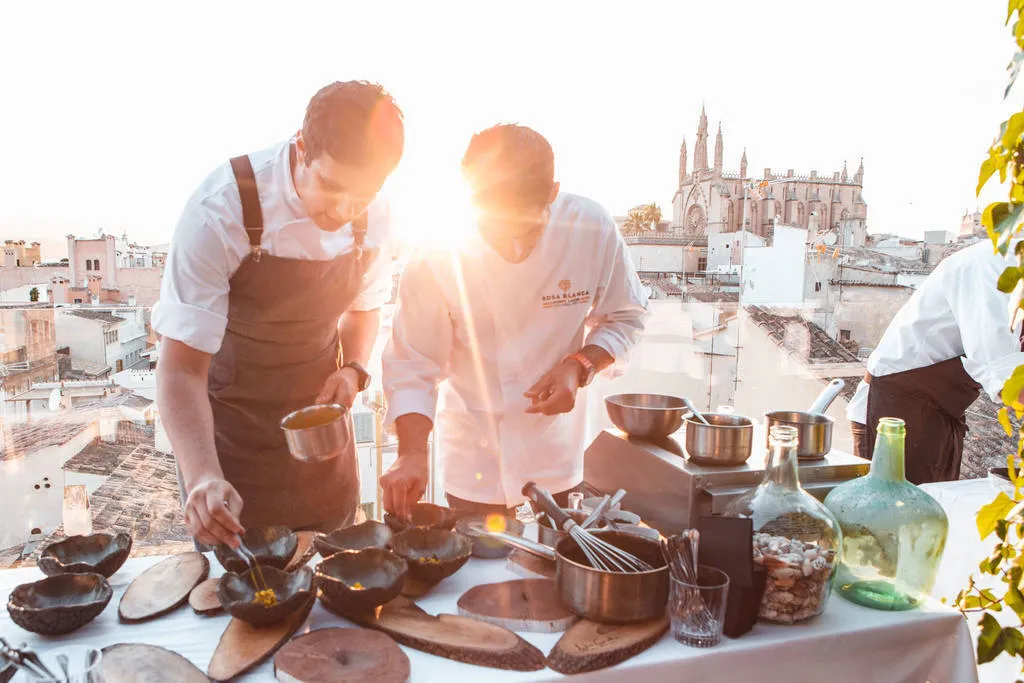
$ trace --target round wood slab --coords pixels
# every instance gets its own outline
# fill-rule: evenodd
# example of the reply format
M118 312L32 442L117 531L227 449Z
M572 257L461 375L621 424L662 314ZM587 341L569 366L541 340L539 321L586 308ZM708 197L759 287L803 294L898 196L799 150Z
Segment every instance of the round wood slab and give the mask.
M160 647L144 644L117 644L103 649L102 668L104 683L208 683L209 679L188 660L176 653Z
M223 609L217 591L220 577L207 579L196 586L189 595L189 604L197 614L206 615L211 615L219 613Z
M593 671L618 664L644 651L662 638L669 628L669 618L664 617L641 623L621 625L603 624L588 620L581 620L575 624L561 637L547 657L547 666L560 673L569 675Z
M235 618L231 619L220 640L208 666L207 675L215 681L227 681L247 671L261 662L282 647L306 621L315 601L311 596L307 605L283 621L266 626L258 627Z
M171 611L184 603L196 586L207 578L210 566L208 560L203 554L196 552L186 552L166 558L146 570L133 581L120 600L118 613L121 620L125 622L135 622L159 616Z
M283 683L334 683L340 681L347 683L406 683L410 676L410 663L408 657L392 639L383 633L359 628L323 628L294 639L281 648L274 657L274 669L277 680Z
M472 588L462 595L458 602L459 614L498 625L513 631L522 632L553 633L564 631L579 618L562 604L555 581L550 579L522 579L518 580L481 585Z

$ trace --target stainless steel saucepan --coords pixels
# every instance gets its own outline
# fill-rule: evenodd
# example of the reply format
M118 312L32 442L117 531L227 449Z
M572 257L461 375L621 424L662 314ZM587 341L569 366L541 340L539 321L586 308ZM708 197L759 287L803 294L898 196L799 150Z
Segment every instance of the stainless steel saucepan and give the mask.
M843 379L834 379L826 387L806 412L794 411L774 411L766 414L766 443L772 427L776 425L790 425L798 430L798 459L820 459L830 452L834 422L833 418L823 414L846 385Z

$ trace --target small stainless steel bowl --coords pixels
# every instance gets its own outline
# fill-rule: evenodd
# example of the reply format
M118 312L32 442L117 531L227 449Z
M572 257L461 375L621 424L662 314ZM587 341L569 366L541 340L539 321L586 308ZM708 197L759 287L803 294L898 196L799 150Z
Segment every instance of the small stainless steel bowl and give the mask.
M683 421L683 417L688 411L682 399L674 396L654 394L618 394L605 397L605 402L608 415L614 425L631 436L647 438L662 438L670 435L679 429Z
M344 452L351 442L352 436L348 410L337 404L314 405L295 411L281 420L280 427L284 432L289 451L295 458L303 461L316 462L330 460Z
M706 425L693 418L686 418L685 450L689 459L697 464L717 466L733 466L745 463L752 453L753 433L753 421L741 415L710 413L702 414L711 425Z

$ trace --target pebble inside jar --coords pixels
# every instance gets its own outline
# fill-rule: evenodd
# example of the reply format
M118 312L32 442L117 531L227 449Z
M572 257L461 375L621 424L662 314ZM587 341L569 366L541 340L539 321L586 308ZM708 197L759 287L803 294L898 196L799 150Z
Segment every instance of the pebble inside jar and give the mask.
M725 515L752 518L754 528L753 557L755 563L764 567L767 574L766 586L759 614L759 619L784 624L797 623L821 614L829 598L841 547L841 532L837 521L826 507L802 488L799 481L797 447L797 430L790 426L779 425L771 428L769 440L770 447L764 478L759 485L729 506Z

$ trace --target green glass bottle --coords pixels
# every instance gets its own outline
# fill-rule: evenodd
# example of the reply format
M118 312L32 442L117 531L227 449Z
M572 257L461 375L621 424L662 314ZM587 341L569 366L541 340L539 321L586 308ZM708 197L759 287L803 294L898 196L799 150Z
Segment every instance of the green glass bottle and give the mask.
M906 430L903 420L883 417L879 422L871 467L868 475L842 484L828 494L824 502L839 521L842 530L843 548L835 586L843 597L858 604L881 610L905 610L915 608L932 589L947 539L948 521L945 512L936 500L906 479L904 460Z

